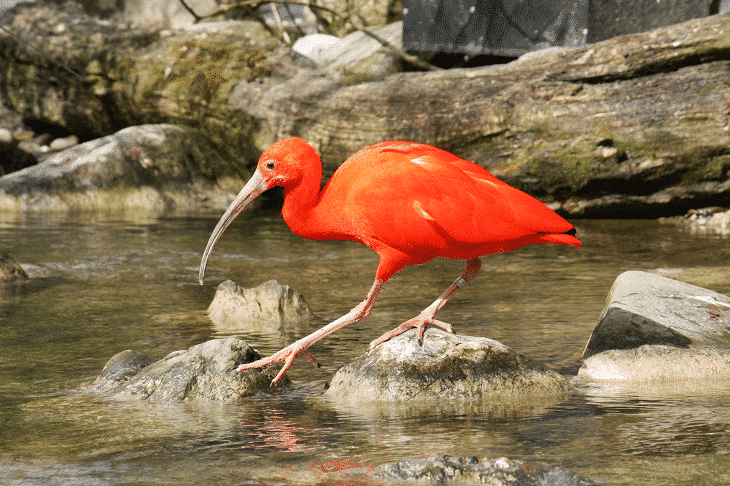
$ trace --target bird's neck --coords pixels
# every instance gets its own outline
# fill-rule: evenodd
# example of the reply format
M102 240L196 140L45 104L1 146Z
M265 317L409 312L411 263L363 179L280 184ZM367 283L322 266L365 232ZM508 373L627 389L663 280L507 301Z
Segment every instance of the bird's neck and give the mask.
M284 200L282 214L286 223L295 234L306 238L317 239L318 216L317 205L319 198L322 175L321 163L317 157L317 161L309 161L307 169L303 171L303 176L297 184L285 188Z

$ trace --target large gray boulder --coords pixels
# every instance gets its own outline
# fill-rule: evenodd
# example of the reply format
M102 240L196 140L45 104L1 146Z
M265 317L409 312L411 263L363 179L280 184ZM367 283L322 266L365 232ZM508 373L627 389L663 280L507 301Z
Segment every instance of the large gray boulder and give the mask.
M195 209L224 206L243 182L230 169L228 183L216 184L209 181L223 172L221 159L211 144L188 129L166 124L155 124L126 128L114 134L81 144L53 155L41 163L0 177L0 209L31 209L36 210L91 209L112 211L131 208L164 211L175 209Z
M409 331L382 344L372 351L339 368L332 377L326 394L354 401L387 401L471 399L499 400L549 395L560 396L570 392L572 387L564 377L527 357L494 340L485 338L450 334L438 329L429 328L425 334L423 344L418 343L415 330Z
M684 380L698 378L730 378L730 297L696 286L646 272L631 271L620 274L610 292L604 309L583 353L583 363L577 374L581 377L597 380L643 381L650 380Z
M218 331L266 330L279 330L282 325L299 323L310 319L313 315L302 294L286 285L281 285L275 280L269 280L254 288L245 289L229 279L218 286L215 296L208 309L208 315Z
M278 371L275 367L270 366L260 369L235 372L236 366L260 359L261 355L246 342L235 338L209 340L185 350L174 352L154 363L146 356L133 351L124 351L111 358L93 384L83 389L84 392L99 394L117 399L129 399L148 400L158 402L200 400L228 401L270 390L270 383ZM285 386L290 383L286 375L280 383Z
M542 470L518 461L503 457L493 458L438 456L423 459L407 460L379 465L373 472L373 478L394 481L414 481L431 483L478 484L488 484L494 486L585 486L596 484L582 479L557 468Z

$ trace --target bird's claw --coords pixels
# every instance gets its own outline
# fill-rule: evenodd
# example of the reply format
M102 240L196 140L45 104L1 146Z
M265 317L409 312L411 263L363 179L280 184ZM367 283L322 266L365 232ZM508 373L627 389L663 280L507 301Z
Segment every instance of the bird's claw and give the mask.
M434 319L431 317L424 317L420 315L403 323L394 329L386 333L379 338L371 342L368 348L368 353L381 344L411 329L416 328L417 332L418 342L422 345L425 332L428 325L433 325L440 328L449 333L453 333L453 329L451 325L445 322Z
M302 349L297 349L293 344L268 357L257 360L250 363L245 363L234 369L237 373L245 370L261 368L279 362L285 362L282 368L271 382L272 387L278 383L285 373L291 366L297 356L302 355L306 357L315 367L320 367L320 363L306 348Z

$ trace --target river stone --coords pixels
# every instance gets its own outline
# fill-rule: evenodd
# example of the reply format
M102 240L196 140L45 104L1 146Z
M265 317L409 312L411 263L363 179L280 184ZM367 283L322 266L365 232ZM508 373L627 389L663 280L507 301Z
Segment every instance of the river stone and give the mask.
M20 282L30 280L27 274L16 260L6 252L0 249L0 283Z
M100 393L109 393L139 373L139 371L153 363L155 361L146 355L133 350L125 350L113 356L105 365L99 377L95 380L94 385L96 391Z
M211 340L182 351L177 351L154 363L142 354L131 351L124 351L111 358L100 375L91 386L83 390L117 399L135 399L162 402L168 401L207 400L228 401L270 390L270 383L277 373L276 367L269 366L261 369L234 372L236 366L260 359L261 355L245 341L235 338ZM281 383L285 385L290 383L286 375Z
M209 317L219 329L223 328L227 330L246 329L263 325L279 327L281 324L302 322L312 317L312 313L302 294L285 285L281 285L275 280L269 280L254 288L245 289L229 279L218 286L215 296L208 309Z
M0 178L0 209L30 209L51 210L90 209L115 210L131 208L164 211L175 209L210 207L225 207L230 201L230 191L210 182L211 172L219 169L220 158L209 143L189 129L166 124L154 124L126 128L108 136L80 144L51 155L41 163L5 175Z
M628 271L618 276L608 296L606 305L583 353L583 363L577 375L597 380L639 381L644 380L683 380L697 378L730 378L730 297L700 287L646 272Z
M452 334L430 327L425 333L423 345L418 344L415 330L411 330L382 344L372 351L339 368L333 375L327 393L331 395L359 401L378 400L388 401L468 398L507 399L529 396L566 394L572 387L565 378L544 366L496 341L486 338Z
M524 463L506 458L479 458L475 456L455 457L445 455L435 457L388 463L376 467L373 472L373 478L394 481L415 481L432 483L485 484L496 486L586 486L596 484L583 480L559 469L539 470Z

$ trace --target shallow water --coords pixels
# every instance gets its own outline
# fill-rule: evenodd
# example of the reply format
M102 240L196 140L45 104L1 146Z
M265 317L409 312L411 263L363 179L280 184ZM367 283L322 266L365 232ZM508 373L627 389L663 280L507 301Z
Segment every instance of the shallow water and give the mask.
M249 213L240 217L225 234L211 256L205 287L196 283L201 252L219 215L129 219L95 216L0 216L0 246L22 263L34 281L20 290L0 291L0 484L378 484L368 475L371 468L385 462L441 454L499 456L568 469L581 476L604 484L730 484L730 392L726 383L677 383L655 389L580 384L579 392L561 403L538 404L530 409L493 407L489 404L449 404L431 409L339 403L321 394L329 375L339 366L364 352L369 341L414 315L440 294L463 270L463 262L438 260L402 271L386 285L370 318L312 347L323 366L319 370L300 359L289 373L295 387L287 392L244 399L234 404L204 403L160 404L112 401L71 392L96 377L109 357L125 349L136 349L155 358L231 332L217 331L204 314L218 283L228 278L249 287L273 278L302 292L317 316L311 322L274 332L259 331L240 334L266 355L345 313L363 299L371 284L378 258L368 249L350 242L313 242L293 236L277 214ZM576 225L585 249L543 245L485 257L481 274L438 315L459 333L494 338L569 376L576 374L579 357L616 275L626 270L648 270L730 294L729 237L691 234L679 227L648 221L577 221Z

